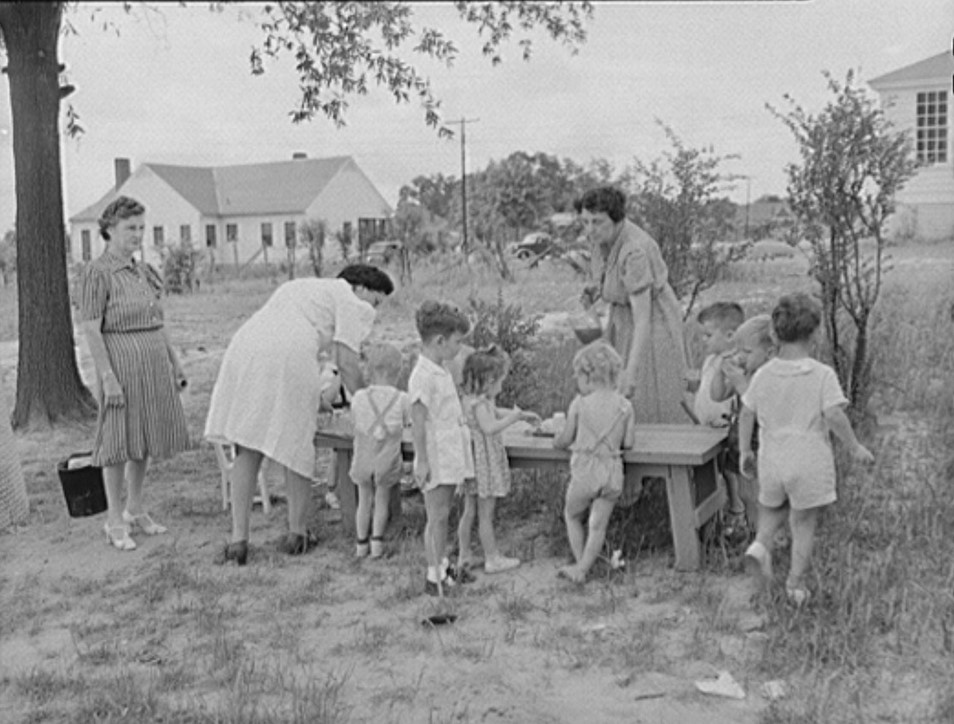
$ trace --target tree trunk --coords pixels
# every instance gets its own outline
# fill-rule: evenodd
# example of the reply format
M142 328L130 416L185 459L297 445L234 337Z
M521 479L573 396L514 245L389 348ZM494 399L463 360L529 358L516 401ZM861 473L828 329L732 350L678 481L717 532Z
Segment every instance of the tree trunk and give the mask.
M16 232L18 263L19 349L16 403L11 422L18 428L89 416L96 409L92 396L84 386L77 370L67 274L58 124L60 103L58 45L62 13L62 3L36 3L0 2L0 27L8 61L16 187Z

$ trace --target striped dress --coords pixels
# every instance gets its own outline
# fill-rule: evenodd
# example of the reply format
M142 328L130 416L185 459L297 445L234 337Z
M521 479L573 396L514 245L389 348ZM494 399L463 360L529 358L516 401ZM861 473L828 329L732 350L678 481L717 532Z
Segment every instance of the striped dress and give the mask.
M121 260L107 251L88 264L83 274L80 299L80 315L83 320L102 319L101 331L112 368L123 390L125 401L124 406L105 406L100 379L99 398L100 407L93 453L93 465L106 467L132 460L168 457L189 447L189 437L183 410L176 387L173 367L163 327L163 314L161 303L162 280L157 271L147 264Z

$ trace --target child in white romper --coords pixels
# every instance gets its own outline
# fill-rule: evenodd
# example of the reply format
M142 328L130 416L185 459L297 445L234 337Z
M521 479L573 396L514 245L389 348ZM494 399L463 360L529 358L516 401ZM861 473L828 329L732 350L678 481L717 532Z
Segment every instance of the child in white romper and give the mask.
M632 404L616 390L622 363L621 356L608 344L601 340L584 347L574 356L573 367L580 393L570 404L565 427L557 435L552 445L557 448L570 448L572 452L570 465L571 479L566 495L564 517L570 546L576 563L560 569L558 575L578 583L583 583L589 570L601 552L610 515L623 490L623 472L622 449L633 447L635 436L635 417ZM589 509L588 534L584 528L583 519Z
M383 539L388 519L391 491L401 478L401 449L403 430L410 422L410 406L407 394L395 387L402 365L402 353L391 344L376 344L367 351L367 366L370 382L369 386L354 393L351 404L354 427L354 452L349 476L357 487L358 497L355 518L357 540L356 556L379 558L385 553Z
M746 550L746 566L766 584L772 577L771 547L775 531L789 518L792 534L792 559L786 589L789 599L798 606L810 598L803 578L810 562L819 512L836 500L835 470L829 432L834 432L849 449L853 459L862 462L873 462L872 453L858 442L843 408L847 401L833 369L812 358L814 338L821 321L821 311L818 304L805 293L782 297L772 313L772 324L779 346L776 358L769 361L756 372L742 398L743 407L740 416L740 454L743 473L754 473L756 468L751 443L753 424L757 418L759 426L758 474L760 507L756 540Z
M492 346L472 352L464 363L461 388L463 393L462 404L465 418L470 428L474 453L475 478L466 480L463 488L464 510L460 518L458 530L460 556L459 566L462 571L472 566L471 532L475 518L479 516L479 535L484 554L484 571L489 574L502 572L519 566L519 559L503 556L498 549L493 520L496 500L509 494L511 487L511 476L508 457L502 435L504 430L519 421L538 422L540 417L533 413L516 409L506 412L496 410L495 400L509 371L509 358L500 347Z
M444 556L449 515L455 492L465 479L473 476L473 458L469 434L452 374L444 365L459 354L462 338L469 330L469 320L454 306L426 300L416 312L416 325L422 341L422 349L408 383L412 422L414 453L414 476L424 495L427 520L424 535L427 566L425 593L436 596L454 582L448 574L449 560Z

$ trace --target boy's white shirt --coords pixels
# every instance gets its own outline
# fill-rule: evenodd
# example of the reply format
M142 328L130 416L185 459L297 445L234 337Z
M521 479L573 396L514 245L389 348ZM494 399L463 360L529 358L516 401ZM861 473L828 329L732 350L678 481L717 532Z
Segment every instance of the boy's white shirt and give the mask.
M459 484L475 474L469 429L465 422L461 403L451 373L444 367L434 362L422 354L419 357L408 383L408 394L410 406L420 401L428 411L424 433L431 479L436 484ZM418 459L415 455L415 466Z
M695 415L701 424L716 427L726 426L728 423L725 416L730 415L732 410L732 398L719 402L713 401L711 395L711 388L712 382L719 369L718 361L721 355L711 354L704 359L700 374L700 383L695 395L694 408Z

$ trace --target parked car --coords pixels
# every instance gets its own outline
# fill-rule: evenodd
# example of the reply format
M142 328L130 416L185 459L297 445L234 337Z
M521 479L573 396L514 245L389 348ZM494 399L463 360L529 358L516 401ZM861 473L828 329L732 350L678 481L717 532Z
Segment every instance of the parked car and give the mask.
M386 240L372 243L367 249L365 255L365 262L371 264L387 264L400 253L403 246L402 242L395 240Z
M552 236L545 232L531 232L520 241L511 243L508 247L508 252L519 259L527 259L546 256L557 250L556 244Z

